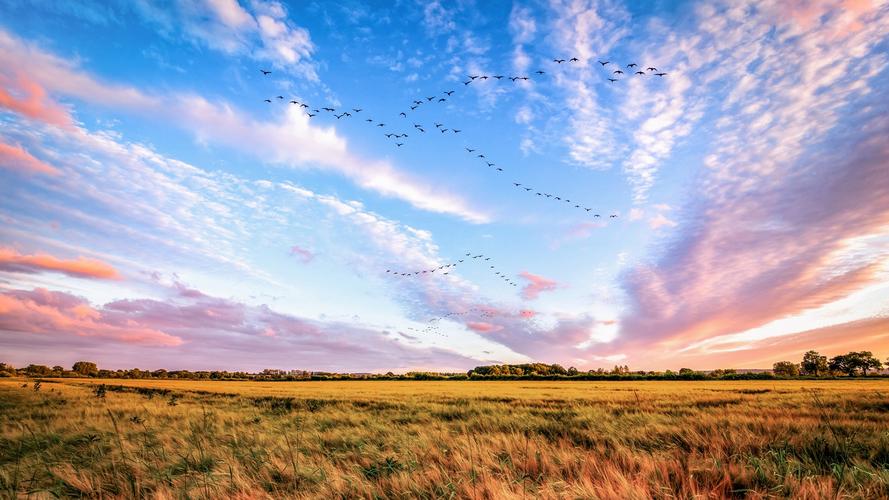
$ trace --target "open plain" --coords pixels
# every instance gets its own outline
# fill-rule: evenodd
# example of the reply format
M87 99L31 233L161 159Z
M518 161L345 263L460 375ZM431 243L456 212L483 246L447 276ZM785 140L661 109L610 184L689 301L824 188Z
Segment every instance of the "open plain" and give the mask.
M764 497L877 498L889 496L889 387L884 380L613 382L508 381L392 382L388 381L252 382L66 379L44 380L36 391L32 379L8 379L0 382L0 496L65 496L167 498L619 498Z

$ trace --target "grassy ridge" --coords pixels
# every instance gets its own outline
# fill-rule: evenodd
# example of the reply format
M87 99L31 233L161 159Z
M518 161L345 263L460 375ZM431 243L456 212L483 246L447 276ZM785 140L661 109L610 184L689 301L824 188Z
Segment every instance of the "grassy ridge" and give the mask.
M889 498L889 384L880 380L602 383L586 382L318 382L286 383L65 379L44 382L39 392L22 380L0 380L0 497L38 493L46 496L339 498L587 498L758 497L763 496ZM107 383L104 398L96 397L96 386Z

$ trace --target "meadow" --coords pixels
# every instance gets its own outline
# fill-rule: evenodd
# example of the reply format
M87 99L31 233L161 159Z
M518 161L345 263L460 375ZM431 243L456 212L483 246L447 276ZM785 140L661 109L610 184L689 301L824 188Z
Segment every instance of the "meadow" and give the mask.
M221 382L145 380L46 379L35 390L33 379L0 379L0 497L241 498L643 498L889 498L889 384L883 380L820 380L633 382L489 381L407 382L379 381L283 382Z

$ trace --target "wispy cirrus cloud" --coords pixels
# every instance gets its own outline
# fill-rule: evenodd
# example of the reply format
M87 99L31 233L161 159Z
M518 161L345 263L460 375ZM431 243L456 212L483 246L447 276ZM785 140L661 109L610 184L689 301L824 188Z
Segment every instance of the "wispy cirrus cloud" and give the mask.
M61 259L44 253L28 254L23 254L12 248L0 246L0 271L27 273L46 272L57 272L75 277L99 279L120 279L120 275L114 267L102 261L81 256L72 260Z
M161 32L169 36L180 35L197 44L230 55L246 56L269 64L273 67L298 74L311 81L319 81L312 57L316 48L307 29L296 24L290 19L285 4L276 1L258 0L242 3L237 0L203 0L196 2L176 2L169 8L163 8L148 2L136 2L133 6L134 10L150 22L160 27Z
M49 98L44 87L21 72L17 72L14 76L0 73L0 107L23 115L29 118L53 125L64 127L71 127L73 121L67 109ZM1 38L4 33L0 33Z
M889 128L889 122L861 102L885 99L885 91L874 85L889 63L879 48L886 41L887 19L878 9L857 11L862 26L838 35L832 16L841 15L831 3L808 25L747 6L723 11L709 5L700 11L700 25L713 44L702 47L710 55L697 61L722 58L730 50L733 56L703 81L720 86L731 80L721 111L712 153L704 159L707 170L696 186L697 200L685 208L689 210L679 236L656 264L635 268L624 279L633 306L622 322L621 336L628 341L652 343L675 348L713 336L734 334L827 305L882 280L887 257L879 249L889 226L887 150L883 140ZM775 37L761 36L774 29Z
M472 223L490 222L490 215L471 206L457 194L447 192L428 180L423 180L399 170L387 161L364 159L349 151L346 140L338 134L334 127L318 127L311 124L306 114L291 106L273 121L258 120L229 104L210 101L203 97L188 94L152 95L133 87L110 84L98 80L68 61L22 41L0 29L0 63L8 67L28 66L28 76L47 89L74 97L93 104L139 113L152 118L161 116L192 134L199 140L227 148L233 148L253 156L261 161L296 168L329 170L344 175L362 187L388 197L401 199L422 210L458 216Z
M48 175L58 175L60 171L43 161L35 157L21 146L0 142L0 167L27 173L38 173Z

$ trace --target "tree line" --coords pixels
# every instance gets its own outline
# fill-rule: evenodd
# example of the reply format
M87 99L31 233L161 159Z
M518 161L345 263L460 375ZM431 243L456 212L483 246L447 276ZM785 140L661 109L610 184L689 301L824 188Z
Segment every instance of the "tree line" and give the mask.
M238 380L275 381L326 380L477 380L540 379L615 380L695 380L718 379L731 380L754 379L872 376L883 368L883 363L869 351L855 351L829 358L812 350L805 353L800 362L782 361L775 363L771 371L740 371L733 369L721 369L702 371L685 368L675 371L631 371L628 366L614 366L611 370L599 369L581 371L574 367L565 368L561 365L539 363L484 365L459 373L419 372L395 373L338 373L313 371L268 369L258 372L234 371L142 370L137 368L113 370L100 369L95 362L77 361L69 371L60 366L30 365L18 369L6 363L0 363L0 377L26 376L35 378L46 377L83 377L137 379ZM885 364L889 368L889 358Z

